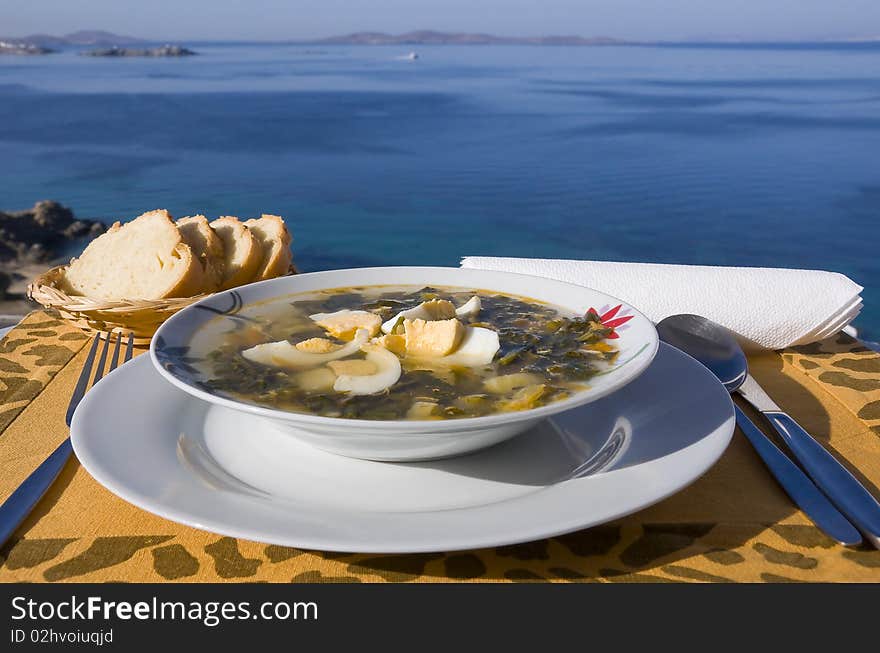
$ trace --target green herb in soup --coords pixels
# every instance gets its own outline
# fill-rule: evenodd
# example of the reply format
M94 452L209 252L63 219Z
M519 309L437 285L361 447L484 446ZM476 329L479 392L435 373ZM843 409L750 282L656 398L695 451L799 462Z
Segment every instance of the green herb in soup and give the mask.
M413 419L421 420L471 417L529 409L560 400L587 388L586 382L615 359L618 351L605 340L613 330L601 324L597 313L576 317L538 301L481 290L377 286L326 290L244 309L248 321L216 318L199 338L206 366L202 371L211 390L270 407L324 416L380 420Z

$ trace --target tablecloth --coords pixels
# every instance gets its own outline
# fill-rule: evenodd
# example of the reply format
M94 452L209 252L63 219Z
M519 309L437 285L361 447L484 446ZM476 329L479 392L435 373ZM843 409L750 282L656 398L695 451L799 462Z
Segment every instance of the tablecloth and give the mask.
M546 582L880 582L880 550L841 548L815 528L778 487L739 431L717 465L691 486L656 505L612 523L541 541L463 552L397 555L323 553L229 538L171 522L130 505L103 488L72 458L42 502L0 552L0 582L217 582ZM880 483L880 355L842 333L823 342L750 357L753 374L777 402L835 454L878 496ZM50 313L35 310L0 342L0 498L5 499L68 433L63 420L67 403L86 356L89 337Z

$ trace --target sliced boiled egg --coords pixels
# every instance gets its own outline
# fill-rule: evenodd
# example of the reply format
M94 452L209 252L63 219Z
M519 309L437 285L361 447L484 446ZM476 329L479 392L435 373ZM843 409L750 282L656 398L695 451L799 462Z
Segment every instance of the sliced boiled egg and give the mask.
M407 354L417 357L441 357L452 353L463 339L465 328L456 318L451 319L427 321L420 319L411 320L406 318L403 323L405 331L405 346Z
M304 369L319 366L331 361L347 357L358 352L363 344L367 342L370 336L368 329L358 329L354 335L353 340L335 350L324 353L315 353L307 351L303 351L287 341L281 341L260 344L242 351L242 355L247 359L259 364L290 369Z
M377 335L382 322L379 316L368 311L343 309L332 313L319 313L308 316L333 336L342 340L351 340L358 329L366 329L370 337Z
M411 356L411 363L417 364L419 369L423 368L428 369L441 368L453 366L472 367L478 367L489 365L500 348L499 338L497 332L483 327L465 327L463 336L457 348L447 355L431 357L421 356Z
M382 332L386 334L391 334L394 329L399 323L402 324L403 320L408 319L414 320L416 319L427 320L431 319L430 315L423 308L421 304L413 308L402 311L390 319L384 322L381 327Z
M480 311L482 307L480 297L475 295L462 306L455 309L455 316L459 318L472 317L477 315Z
M462 340L457 349L451 353L436 360L449 365L458 365L472 367L477 367L491 364L500 347L498 332L482 327L466 327Z
M456 317L456 310L453 304L449 300L434 299L429 301L423 302L417 306L400 312L396 315L382 324L382 331L389 335L403 319L415 320L434 321L450 319Z
M401 375L401 366L398 357L380 345L365 345L360 348L366 355L365 361L375 366L376 372L369 374L341 374L337 377L333 387L336 392L346 392L352 395L368 395L383 391L398 381Z

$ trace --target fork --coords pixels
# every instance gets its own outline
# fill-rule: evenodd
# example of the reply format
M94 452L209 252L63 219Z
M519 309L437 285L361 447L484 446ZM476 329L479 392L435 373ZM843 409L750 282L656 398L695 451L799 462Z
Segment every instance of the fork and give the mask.
M55 481L73 452L69 435L43 462L35 471L31 473L0 507L0 547L6 542L34 508ZM91 387L102 378L110 347L111 335L107 333L96 368L95 359L101 337L100 332L94 339L69 404L65 421L69 428L75 410L89 387L89 379L95 369ZM123 335L118 332L108 371L112 371L118 367ZM129 333L127 340L123 363L131 360L133 353L134 335Z

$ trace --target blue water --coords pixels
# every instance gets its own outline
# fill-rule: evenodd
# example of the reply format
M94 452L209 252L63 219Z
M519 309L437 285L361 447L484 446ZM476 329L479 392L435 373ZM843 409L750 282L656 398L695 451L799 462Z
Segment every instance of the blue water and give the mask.
M369 264L457 264L462 255L474 254L819 268L843 272L865 286L866 308L857 325L876 336L880 331L880 259L877 254L880 181L880 45L852 47L677 48L661 47L420 47L418 62L399 61L403 48L201 44L198 57L165 60L84 58L70 51L46 57L0 58L0 199L2 208L23 208L44 197L60 200L84 217L129 218L153 207L167 207L173 214L254 215L264 211L284 215L293 231L296 261L305 270Z

